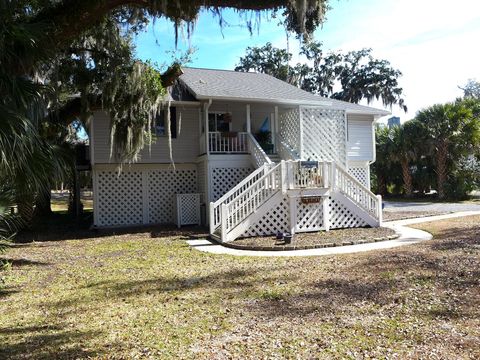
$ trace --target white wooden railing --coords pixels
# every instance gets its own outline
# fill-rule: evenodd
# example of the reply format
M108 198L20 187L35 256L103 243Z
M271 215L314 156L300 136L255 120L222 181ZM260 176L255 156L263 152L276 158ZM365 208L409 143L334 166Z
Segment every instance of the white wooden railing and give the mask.
M208 140L209 152L212 153L247 153L248 151L247 139L248 133L244 132L233 133L209 132L208 136L209 142Z
M244 192L251 186L261 178L264 174L270 170L271 165L265 164L253 172L249 175L233 188L216 201L210 203L210 216L209 221L210 231L211 235L220 225L222 220L221 214L221 204L227 204Z
M336 164L332 164L331 180L334 190L338 191L351 200L377 220L381 225L382 219L382 199L380 195L376 195L372 192L344 169Z
M230 201L228 204L222 203L221 206L222 219L221 226L221 233L222 241L226 241L228 233L252 214L271 197L281 189L282 184L282 175L281 173L282 163L272 166L263 176L253 183L241 193Z
M324 161L313 165L300 161L282 161L278 164L265 163L218 200L210 203L210 233L212 234L220 227L222 241L226 241L230 232L255 212L264 203L279 191L284 193L288 190L303 189L328 188L342 194L353 202L381 224L382 220L381 197L374 194L344 169L332 162Z
M295 160L293 161L299 160L299 157L294 150L290 148L290 146L286 144L279 134L277 134L277 142L276 147L277 145L277 151L281 159L288 160Z
M294 162L288 162L289 176L288 175L289 183L288 189L309 188L328 188L331 165L332 166L331 162L316 162L314 167L305 166L304 162L300 161L296 161Z
M252 157L252 161L256 168L260 168L261 167L265 164L271 164L273 163L251 133L247 133L247 139L248 151Z

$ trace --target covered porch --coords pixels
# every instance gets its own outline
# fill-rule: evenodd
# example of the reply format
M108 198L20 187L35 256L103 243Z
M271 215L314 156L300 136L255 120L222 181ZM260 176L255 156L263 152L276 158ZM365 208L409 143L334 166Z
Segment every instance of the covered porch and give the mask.
M270 154L276 154L276 139L278 131L278 120L279 114L282 110L277 106L270 104L251 103L238 102L234 103L218 102L204 102L201 112L199 151L201 155L242 154L252 153L258 144L265 153Z

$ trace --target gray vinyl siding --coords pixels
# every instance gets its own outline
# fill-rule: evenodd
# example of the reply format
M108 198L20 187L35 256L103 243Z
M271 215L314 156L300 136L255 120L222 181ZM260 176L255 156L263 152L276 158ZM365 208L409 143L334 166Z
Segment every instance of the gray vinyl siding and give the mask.
M172 139L172 148L174 162L181 163L195 162L199 153L199 113L197 107L182 106L178 106L176 111L177 117L177 138ZM110 159L110 119L108 114L102 111L98 111L94 113L93 122L93 142L94 162L98 164L115 162ZM152 144L150 149L148 146L141 152L139 163L170 163L168 148L167 137L158 137L155 143Z
M348 160L353 161L371 161L374 159L373 152L373 139L372 128L373 116L369 115L347 115L348 123L348 130L347 153Z

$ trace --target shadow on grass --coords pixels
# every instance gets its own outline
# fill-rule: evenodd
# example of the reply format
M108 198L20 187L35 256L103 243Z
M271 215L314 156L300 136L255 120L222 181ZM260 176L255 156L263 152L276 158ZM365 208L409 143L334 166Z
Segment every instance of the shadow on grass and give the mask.
M10 264L10 266L16 268L16 267L31 266L45 266L50 265L50 263L32 260L21 258L19 259L15 258L1 257L0 260Z
M66 213L53 212L50 216L39 219L28 229L23 231L16 236L14 246L33 242L60 241L78 239L92 239L113 236L113 235L140 234L145 234L146 237L156 238L182 236L191 236L195 235L202 236L206 236L206 229L198 226L189 226L178 229L175 225L169 224L150 226L135 226L105 229L91 229L92 221L91 214L87 213L78 221L70 215Z
M0 335L3 339L0 343L0 358L5 359L21 359L25 358L44 359L66 359L87 358L102 355L95 351L85 349L82 345L99 335L99 332L89 331L90 332L67 331L60 327L55 325L51 326L38 326L7 328L0 328ZM8 342L5 335L10 335Z

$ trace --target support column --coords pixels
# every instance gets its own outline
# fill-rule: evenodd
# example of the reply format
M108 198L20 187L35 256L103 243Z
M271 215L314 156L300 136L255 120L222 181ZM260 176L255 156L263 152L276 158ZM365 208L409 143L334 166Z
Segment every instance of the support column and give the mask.
M205 124L204 122L205 134L206 143L205 141L206 148L206 152L207 156L208 156L210 152L209 135L209 130L208 111L211 104L211 100L208 101L210 102L204 103L204 118Z
M251 126L250 109L250 104L247 104L246 107L246 129L247 133L251 133Z
M274 125L275 133L279 133L279 129L278 112L278 106L275 106L274 109ZM276 142L278 137L276 135L275 137L274 146L274 150L276 154L277 149L277 145Z

